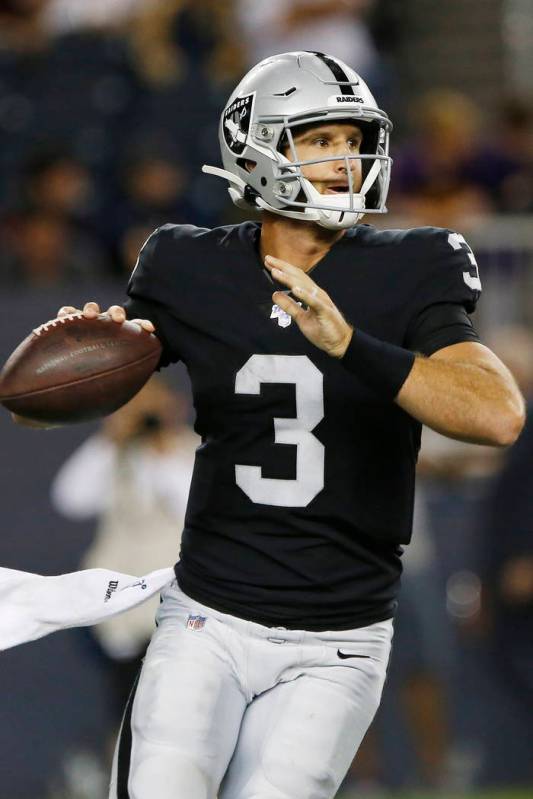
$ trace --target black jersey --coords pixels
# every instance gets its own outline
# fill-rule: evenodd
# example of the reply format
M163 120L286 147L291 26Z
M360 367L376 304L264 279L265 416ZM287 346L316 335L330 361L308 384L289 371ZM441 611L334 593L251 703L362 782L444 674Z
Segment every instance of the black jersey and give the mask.
M216 609L272 626L317 630L353 628L392 616L401 569L401 545L410 541L415 468L422 426L392 402L378 397L339 361L312 345L293 323L273 310L272 295L275 286L257 254L260 225L251 222L212 230L165 224L146 241L128 286L127 316L152 319L163 344L162 365L182 359L190 375L196 413L196 429L203 439L197 452L176 575L185 593ZM312 276L354 326L382 340L430 355L442 346L477 338L466 315L443 314L442 308L474 309L480 286L474 258L464 239L451 231L429 228L383 231L362 224L345 234L312 270ZM431 323L431 309L438 309L436 325Z

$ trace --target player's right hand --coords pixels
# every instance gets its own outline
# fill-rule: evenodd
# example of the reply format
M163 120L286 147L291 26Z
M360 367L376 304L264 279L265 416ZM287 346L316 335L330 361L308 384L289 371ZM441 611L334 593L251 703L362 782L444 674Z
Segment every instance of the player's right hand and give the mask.
M70 306L64 306L59 309L57 316L59 318L70 314L81 313L88 319L94 319L102 314L99 305L95 302L90 301L84 304L83 310ZM121 323L126 320L126 313L123 307L116 305L112 305L103 314L109 316L114 322ZM129 320L139 325L148 332L153 333L155 328L152 322L146 319L134 319Z

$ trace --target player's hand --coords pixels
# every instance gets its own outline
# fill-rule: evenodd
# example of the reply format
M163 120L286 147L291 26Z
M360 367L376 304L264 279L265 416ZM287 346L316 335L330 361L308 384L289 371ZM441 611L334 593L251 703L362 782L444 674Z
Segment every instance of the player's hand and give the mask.
M70 306L64 306L59 309L57 316L59 318L70 314L81 313L88 319L94 319L101 315L100 306L95 302L88 302L84 305L83 310ZM103 313L118 323L123 323L126 319L126 313L124 308L117 305L112 305ZM134 319L129 320L137 324L147 331L152 333L156 330L151 320L141 319Z
M292 294L305 305L307 310L281 291L276 291L272 297L273 301L294 319L304 336L315 345L333 357L341 358L345 353L353 333L353 329L344 318L327 293L320 288L303 269L271 256L266 256L265 265L270 271L274 279L290 288Z

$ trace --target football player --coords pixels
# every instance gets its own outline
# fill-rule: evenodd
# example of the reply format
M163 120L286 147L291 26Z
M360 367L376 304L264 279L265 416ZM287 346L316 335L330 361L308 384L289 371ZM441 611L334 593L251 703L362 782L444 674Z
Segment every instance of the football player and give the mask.
M522 397L508 369L480 342L470 319L482 288L474 255L461 234L442 229L380 230L359 222L364 214L384 214L391 163L388 146L391 124L358 74L336 58L316 52L291 52L266 59L248 73L230 97L219 122L223 168L204 167L204 171L226 179L235 205L262 211L262 221L209 229L167 223L145 242L130 281L125 309L115 305L107 311L117 323L135 317L160 337L164 349L160 367L182 360L190 374L201 444L198 449L175 581L163 593L156 629L124 717L114 763L111 796L123 799L326 799L334 796L378 707L389 658L403 547L410 539L415 468L422 424L461 440L505 447L516 439L525 421ZM83 309L88 318L100 312L95 302Z

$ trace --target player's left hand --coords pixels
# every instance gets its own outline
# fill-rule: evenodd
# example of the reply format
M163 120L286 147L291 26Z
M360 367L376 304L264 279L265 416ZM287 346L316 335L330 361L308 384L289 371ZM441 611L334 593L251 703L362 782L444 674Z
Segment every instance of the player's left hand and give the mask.
M307 339L333 357L341 358L345 353L353 333L353 329L344 318L327 293L318 286L304 270L272 256L266 256L265 264L275 280L287 286L295 297L308 307L305 309L281 291L277 291L272 295L273 302L291 316Z

